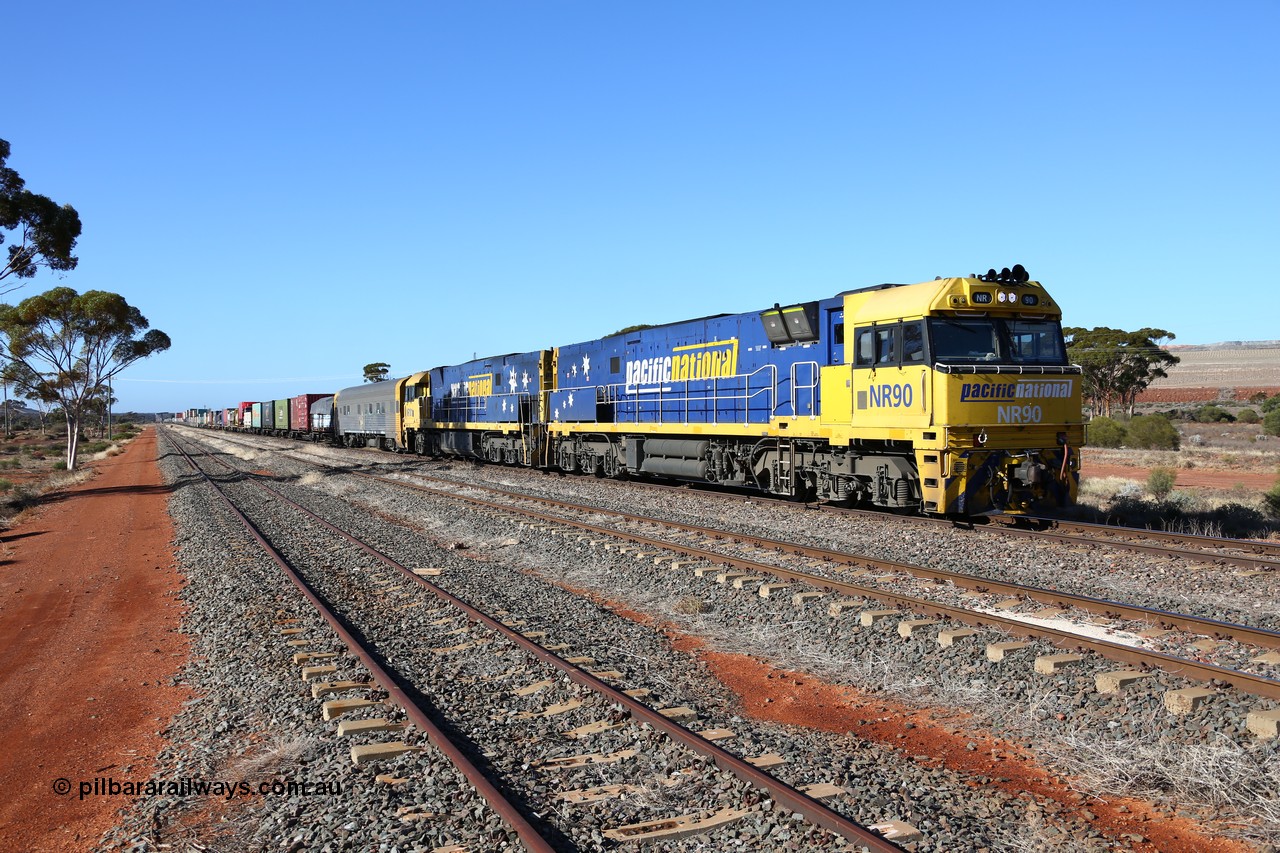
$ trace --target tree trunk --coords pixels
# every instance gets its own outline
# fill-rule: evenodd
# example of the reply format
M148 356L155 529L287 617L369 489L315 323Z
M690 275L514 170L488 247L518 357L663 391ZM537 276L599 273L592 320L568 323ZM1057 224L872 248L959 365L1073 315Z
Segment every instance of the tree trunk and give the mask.
M67 452L66 465L68 471L74 471L76 467L77 449L79 434L79 421L68 414L67 421Z

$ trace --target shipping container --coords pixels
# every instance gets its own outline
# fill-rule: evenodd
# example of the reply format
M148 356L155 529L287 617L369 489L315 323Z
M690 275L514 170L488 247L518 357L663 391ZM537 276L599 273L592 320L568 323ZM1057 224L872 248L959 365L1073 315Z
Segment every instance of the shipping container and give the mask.
M250 415L250 421L249 426L253 429L262 429L262 414L263 406L261 402L255 402L251 404Z
M290 432L300 434L313 432L313 427L310 415L312 405L318 401L324 399L332 400L332 394L303 394L290 399L289 423ZM328 421L326 417L324 430L328 430Z
M260 407L261 415L260 426L263 432L273 430L275 426L275 409L271 400L261 402Z
M290 402L289 398L272 400L274 429L279 432L287 432L290 428Z

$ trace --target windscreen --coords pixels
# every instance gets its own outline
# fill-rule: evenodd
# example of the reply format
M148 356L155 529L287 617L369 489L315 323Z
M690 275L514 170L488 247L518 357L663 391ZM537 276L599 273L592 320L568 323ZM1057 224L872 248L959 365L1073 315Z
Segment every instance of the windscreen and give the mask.
M932 317L929 322L933 361L945 363L991 363L1045 365L1063 365L1067 363L1060 323L1055 320L1035 321L987 317L979 318L950 318Z

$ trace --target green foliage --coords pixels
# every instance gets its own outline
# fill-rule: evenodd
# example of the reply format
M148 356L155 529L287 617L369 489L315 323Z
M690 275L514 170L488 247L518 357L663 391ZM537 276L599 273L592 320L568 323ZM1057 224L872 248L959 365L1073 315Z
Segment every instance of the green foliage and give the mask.
M1251 408L1247 408L1240 411L1237 416L1237 421L1241 423L1250 424L1255 424L1259 423L1261 419L1257 412Z
M7 479L0 478L0 493L7 493L12 490L14 485L13 482Z
M1127 444L1133 448L1178 450L1180 445L1179 433L1166 416L1158 414L1137 416L1132 419L1127 428Z
M1269 514L1273 517L1280 518L1280 480L1273 487L1263 495L1263 504Z
M1248 402L1258 405L1264 402L1268 396L1264 391L1254 392L1248 399Z
M1172 490L1176 481L1176 470L1166 467L1156 467L1150 471L1147 483L1147 488L1150 494L1159 500L1163 500Z
M1280 409L1280 395L1275 395L1262 401L1260 405L1261 409L1264 414Z
M605 337L609 337L640 331L656 327L652 324L639 324L625 327Z
M1270 435L1280 435L1280 409L1273 409L1264 416L1263 421L1263 432Z
M66 460L58 460L53 463L53 470L66 470L68 466Z
M1191 418L1196 421L1202 423L1233 422L1237 419L1223 408L1211 404L1202 406L1192 413Z
M97 453L102 452L108 449L113 445L108 441L96 441L80 447L80 452L85 453Z
M1086 440L1088 445L1093 446L1111 448L1117 448L1125 444L1126 432L1124 425L1114 419L1099 416L1094 418L1088 423Z
M145 317L119 294L93 290L81 294L71 288L59 287L23 301L16 306L0 306L0 333L7 339L10 362L5 374L23 391L41 400L56 402L66 420L68 441L67 468L75 469L75 444L84 418L110 378L138 360L169 348L172 342L164 332L151 329Z
M369 383L385 381L388 377L390 365L387 363L379 362L364 365L363 371L364 381Z
M56 271L69 271L76 267L78 260L72 253L81 231L81 225L77 211L69 205L60 206L47 197L28 191L19 173L5 165L11 150L10 143L0 138L0 245L9 239L8 256L0 266L0 281L12 276L16 279L32 278L41 266Z
M1110 415L1113 404L1131 405L1139 394L1155 379L1167 376L1165 368L1178 363L1179 359L1160 347L1157 341L1174 339L1174 335L1166 330L1147 328L1132 332L1104 327L1090 329L1068 327L1063 330L1068 341L1067 350L1068 358L1083 369L1084 394L1098 414Z

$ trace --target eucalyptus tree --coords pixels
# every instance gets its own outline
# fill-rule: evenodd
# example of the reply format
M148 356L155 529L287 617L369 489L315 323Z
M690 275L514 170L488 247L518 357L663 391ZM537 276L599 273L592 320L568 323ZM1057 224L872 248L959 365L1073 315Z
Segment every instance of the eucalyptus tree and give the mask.
M0 293L8 293L22 286L21 280L32 278L41 267L56 271L67 271L75 268L79 260L72 253L81 232L81 224L77 211L69 205L59 205L48 197L26 190L24 181L16 171L6 165L10 152L10 143L0 138L0 246L8 241L7 258L0 259Z
M1167 369L1181 360L1161 347L1159 342L1174 339L1176 335L1163 329L1145 328L1132 332L1104 327L1089 329L1070 327L1064 329L1069 360L1083 369L1084 395L1090 402L1094 414L1111 415L1113 405L1122 405L1132 417L1136 397L1156 379L1167 376Z
M71 288L59 287L26 299L16 306L0 305L0 333L6 341L8 359L15 366L8 373L22 390L41 399L55 399L67 417L67 469L75 470L78 438L83 419L106 388L109 380L137 361L169 348L172 342L164 332L150 328L148 320L119 294L102 291L88 291L81 295Z

